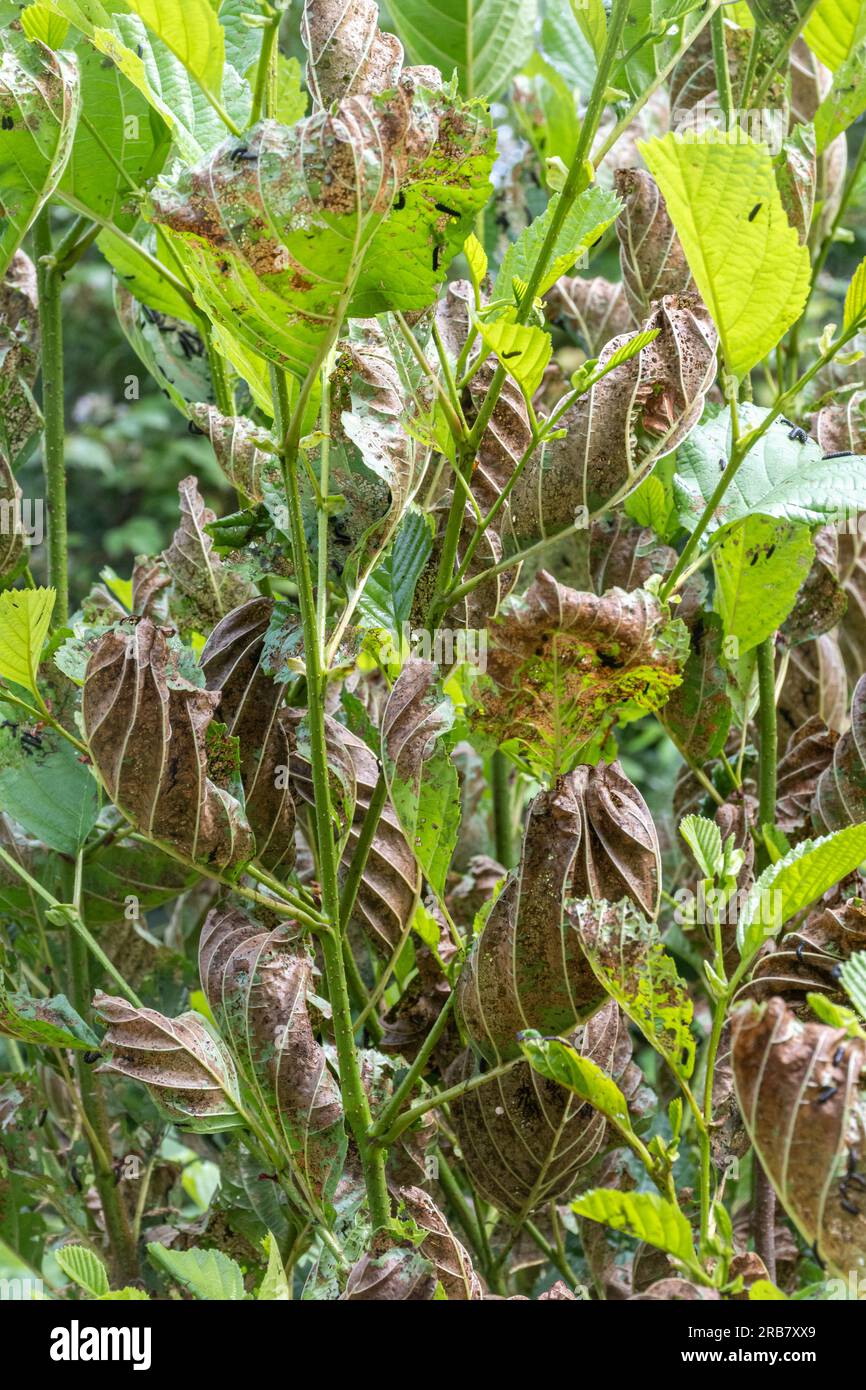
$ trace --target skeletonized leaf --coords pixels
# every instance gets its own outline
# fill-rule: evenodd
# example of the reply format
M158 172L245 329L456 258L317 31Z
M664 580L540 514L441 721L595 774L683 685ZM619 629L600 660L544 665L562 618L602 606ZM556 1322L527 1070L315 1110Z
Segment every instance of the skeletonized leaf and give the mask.
M263 930L236 908L218 908L208 913L199 943L199 968L203 989L225 1035L255 1089L261 1089L308 1186L318 1199L331 1200L342 1172L346 1144L339 1087L327 1066L324 1051L314 1036L306 1003L312 980L312 961L302 942L292 942L284 926L272 931Z
M393 1246L382 1253L365 1253L350 1271L345 1291L340 1297L345 1301L431 1301L434 1296L436 1277L432 1263L417 1249Z
M857 1171L861 1159L864 1106L862 1075L866 1056L862 1040L848 1037L846 1030L798 1020L778 997L761 1009L745 1008L735 1017L733 1045L734 1073L739 1103L749 1134L784 1208L809 1245L814 1245L821 1259L842 1277L866 1264L866 1217L849 1186L854 1174L858 1190L863 1180Z
M861 677L853 692L850 711L850 727L833 747L831 764L825 767L818 781L812 805L812 817L817 828L830 831L866 820L866 677Z
M147 618L103 634L88 661L83 694L84 728L90 751L105 787L115 804L151 839L166 841L189 860L200 860L223 870L246 862L253 854L252 835L237 799L208 776L207 736L220 695L195 687L175 670L165 632Z
M548 316L560 321L583 342L588 357L597 358L604 346L610 339L624 335L633 328L633 317L622 280L613 284L602 277L589 278L561 276L545 297Z
M171 576L177 600L189 611L192 624L200 628L210 626L248 596L249 585L214 553L213 541L204 528L215 519L215 515L204 503L199 492L196 478L191 475L179 483L181 522L162 558Z
M451 1231L445 1218L430 1196L420 1187L411 1186L398 1189L398 1210L426 1233L418 1248L423 1256L432 1263L437 1280L442 1286L449 1301L476 1301L482 1298L482 1286L474 1270L470 1256Z
M67 55L53 53L41 43L30 43L16 25L6 28L0 65L0 110L3 120L0 172L0 276L5 274L14 254L36 216L60 180L71 149L80 102L77 64Z
M379 11L375 0L306 0L301 21L301 37L309 55L306 70L307 84L318 107L326 108L335 100L356 95L380 93L397 86L403 62L403 47L393 34L383 33L378 27Z
M839 736L837 732L828 728L819 715L813 715L792 733L778 766L775 823L789 838L794 837L811 825L811 808L819 780L832 762Z
M621 267L626 296L636 319L644 319L650 312L652 303L666 295L682 295L693 291L693 278L681 244L668 214L663 196L650 174L641 169L622 169L615 172L615 187L624 204L616 222Z
M760 954L747 991L751 997L762 1001L771 995L783 995L794 1010L804 1017L804 1001L810 1004L816 994L825 995L839 1003L845 1003L839 980L851 958L866 947L866 911L857 897L845 898L840 888L838 897L818 903L802 924L782 936L768 952Z
M150 1008L135 1008L127 1000L97 992L94 998L94 1010L108 1024L102 1047L110 1051L110 1058L98 1070L112 1072L143 1082L160 1110L175 1123L196 1132L213 1133L244 1124L237 1110L238 1089L234 1063L223 1043L211 1032L201 1015L190 1011L173 1020Z
M276 454L276 445L271 435L243 416L225 416L213 405L198 403L190 406L190 415L195 424L209 437L218 463L231 484L253 501L262 501L264 483L279 486L281 472Z
M687 652L687 633L680 621L666 622L657 601L644 589L630 593L614 588L601 597L567 588L543 570L523 597L507 600L498 618L491 625L486 677L479 688L483 707L474 715L477 725L538 774L552 778L571 769L580 758L599 750L613 722L661 708L681 679L680 670Z

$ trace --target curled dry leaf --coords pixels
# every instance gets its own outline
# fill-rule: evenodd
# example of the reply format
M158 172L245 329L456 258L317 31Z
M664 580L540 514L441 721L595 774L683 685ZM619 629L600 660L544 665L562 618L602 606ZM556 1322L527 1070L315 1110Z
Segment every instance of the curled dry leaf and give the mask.
M813 418L812 433L825 453L866 453L866 390L855 390L840 400L833 401L823 406Z
M581 950L578 939L563 914L564 899L570 895L584 824L582 771L562 778L553 790L540 793L530 808L519 867L508 878L466 960L457 983L456 1010L463 1031L490 1062L519 1055L518 1032L531 1027L549 1035L567 1030L599 1008L606 998Z
M40 348L36 275L34 264L23 251L17 250L0 283L0 454L6 454L11 467L26 457L42 426L42 416L31 391L38 373Z
M342 1299L346 1301L431 1301L434 1296L437 1278L433 1264L419 1250L394 1246L380 1254L366 1253L351 1269Z
M162 558L172 580L176 607L188 618L190 625L206 629L249 595L249 584L214 553L212 540L205 530L205 526L216 519L215 513L206 507L199 492L196 478L191 475L179 483L181 522Z
M820 775L812 804L813 823L821 834L866 820L866 676L862 676L855 687L851 700L850 727L835 744L831 762Z
M86 667L82 706L85 735L98 773L112 801L147 837L170 844L183 858L228 870L249 861L253 853L253 837L237 799L208 776L207 736L220 696L194 686L177 672L167 641L167 632L148 619L124 623L100 637Z
M837 732L828 728L818 714L814 715L789 737L785 752L778 765L775 823L793 842L811 833L811 807L819 779L831 764L839 736Z
M602 762L595 767L582 766L576 769L569 780L579 807L582 824L582 833L573 869L571 896L617 901L626 897L647 917L655 917L658 910L661 881L661 860L658 840L652 815L639 791L624 773L619 761L607 765Z
M856 523L846 527L838 537L838 576L847 598L847 607L838 627L838 640L849 681L854 685L866 668L866 534L861 534L858 517Z
M717 333L703 304L695 296L665 296L641 325L639 331L658 330L658 336L633 357L613 369L570 407L560 422L566 437L551 440L543 454L528 465L512 494L512 514L515 531L520 536L553 531L573 523L580 507L593 511L614 499L621 500L634 490L656 461L677 448L700 420L706 395L715 378ZM635 335L628 332L609 341L598 356L600 368Z
M562 276L549 291L545 301L548 318L561 324L582 341L588 357L598 357L607 342L634 329L634 319L622 281L613 283L601 277L590 278Z
M431 1262L437 1279L449 1300L476 1301L483 1297L482 1287L469 1255L463 1246L452 1233L444 1216L430 1196L422 1188L411 1186L398 1190L398 1214L413 1221L426 1235L417 1248L424 1257Z
M420 889L420 873L393 807L386 801L374 837L358 892L352 923L362 929L372 944L386 956L393 951L412 912ZM378 762L366 744L330 716L326 716L325 727L329 765L339 767L343 778L351 781L347 797L354 809L342 858L342 868L348 868L357 842L361 825L379 776ZM313 785L310 763L300 750L295 749L291 763L292 786L297 799L313 806ZM292 717L297 722L303 715L297 712Z
M177 1125L199 1132L215 1132L242 1124L237 1111L238 1084L233 1059L223 1044L210 1030L201 1015L190 1011L173 1020L150 1008L135 1008L124 999L96 992L93 1007L107 1025L102 1047L110 1051L110 1057L98 1070L112 1072L144 1083L161 1111Z
M499 618L491 625L486 678L478 685L482 705L474 716L476 724L500 744L513 744L516 752L538 774L550 777L569 770L587 750L598 750L615 720L660 709L682 678L680 672L688 650L688 633L680 620L667 621L656 599L643 589L630 593L615 588L600 597L564 586L543 570L524 595L507 601Z
M386 1166L386 1178L390 1189L397 1191L426 1183L429 1178L428 1151L437 1138L438 1124L435 1110L431 1109L418 1118L413 1125L402 1133L389 1151ZM364 1049L359 1054L360 1068L362 1083L369 1099L371 1114L375 1123L392 1097L402 1068L398 1060L373 1049ZM363 1179L353 1146L351 1153L355 1158L357 1184L362 1185Z
M624 204L616 222L623 284L634 318L639 321L650 313L653 303L668 295L694 294L693 279L683 249L667 211L665 201L653 178L645 169L619 169L615 175L615 188Z
M403 62L403 47L395 35L383 33L378 28L378 6L374 0L306 0L301 23L301 37L309 56L306 69L307 84L317 105L326 108L334 101L349 96L381 92L397 85Z
M314 1037L307 1005L314 967L304 943L291 940L285 925L271 931L262 929L235 907L214 908L205 919L199 943L199 970L203 989L224 1035L248 1073L253 1088L264 1093L269 1107L309 1189L320 1199L332 1197L340 1177L346 1150L339 1086L327 1066L324 1050Z
M815 137L811 126L795 125L789 138L784 141L781 149L774 162L777 183L783 207L789 222L797 231L801 244L806 242L811 225L814 207L817 172Z
M716 1301L722 1298L718 1290L692 1283L684 1279L670 1277L656 1281L641 1293L630 1295L628 1301Z
M785 996L790 1006L800 1012L805 1010L807 992L828 993L843 1005L849 1001L839 982L839 965L857 952L866 949L866 908L860 895L846 896L847 890L840 885L795 928L775 942L771 942L756 964L749 989L750 997L763 1000L772 995ZM855 888L862 889L864 885L859 878L855 880Z
M815 554L808 574L799 590L791 613L782 625L781 632L789 642L796 644L811 640L833 629L846 612L848 601L839 579L839 558L838 533L834 526L819 528L813 539Z
M862 1089L866 1045L843 1030L797 1019L781 998L772 998L764 1007L745 1007L734 1019L733 1057L738 1100L750 1137L788 1215L809 1245L814 1245L821 1259L842 1277L866 1267L866 1213L858 1196L866 1181L859 1171L866 1132L866 1102Z
M281 472L272 435L243 416L224 416L215 405L195 403L190 406L190 416L194 423L210 439L217 462L231 485L251 501L260 502L263 497L263 485L268 483L280 486Z
M790 651L787 670L777 708L780 739L787 738L813 715L817 714L830 729L841 730L847 721L848 681L837 635L826 633L811 641L794 646Z
M230 735L238 739L246 815L255 836L257 858L269 869L292 867L295 853L295 809L290 787L289 770L294 739L288 711L284 709L285 686L272 679L262 666L262 655L273 608L272 600L260 597L252 599L226 615L213 630L199 658L207 689L220 692L219 717Z
M136 556L132 576L132 601L131 612L138 617L146 617L158 622L168 617L168 608L165 592L171 584L171 579L160 559L156 559L146 556Z
M410 1062L414 1059L451 993L451 985L442 968L448 966L456 953L456 947L444 917L434 901L428 905L431 915L438 922L440 935L435 951L419 938L415 940L415 975L404 988L398 1003L382 1018L383 1036L378 1046L384 1053L397 1053ZM441 1071L453 1058L459 1047L451 1020L434 1051L431 1061ZM502 877L505 871L498 866Z
M519 1221L552 1200L562 1200L572 1192L586 1169L610 1141L606 1119L572 1092L536 1072L528 1062L520 1061L506 1073L451 1102L449 1109L466 1171L476 1192ZM611 1000L571 1038L574 1048L619 1082L631 1065L631 1047L626 1019ZM453 1086L476 1073L477 1063L468 1050L450 1068L446 1080Z

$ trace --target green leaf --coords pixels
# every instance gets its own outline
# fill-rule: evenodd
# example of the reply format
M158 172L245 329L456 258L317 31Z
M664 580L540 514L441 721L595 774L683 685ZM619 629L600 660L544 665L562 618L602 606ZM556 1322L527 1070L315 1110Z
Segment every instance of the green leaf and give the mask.
M716 823L703 816L690 815L683 818L679 824L679 832L691 850L698 865L706 878L713 879L722 867L723 857L721 831Z
M606 230L614 221L621 207L620 200L609 190L594 185L582 192L570 208L551 251L551 255L536 292L542 296ZM532 220L505 252L494 286L493 299L511 299L512 283L515 278L527 281L541 251L559 202L560 194L555 194L549 201L543 215Z
M476 287L480 287L487 273L488 267L488 259L485 250L474 233L470 233L465 242L463 248L469 268L471 277Z
M21 24L25 34L32 41L38 41L56 51L64 47L69 29L68 21L55 13L47 3L42 3L29 4L20 14Z
M0 1033L32 1045L54 1048L89 1050L98 1049L100 1044L94 1033L62 994L51 998L33 997L23 992L8 992L0 982Z
M845 61L866 39L866 4L861 0L820 0L810 14L803 31L803 37L820 61L835 72Z
M204 90L216 95L220 94L225 55L224 35L211 0L127 0L128 8L138 15L156 37L160 39Z
M4 125L0 134L0 277L4 276L12 257L46 201L58 185L71 149L80 103L80 91L76 66L67 55L52 53L43 46L29 42L23 33L7 27L2 38L2 65L0 69L0 113Z
M576 150L581 126L577 91L537 50L515 80L511 109L519 122L522 134L531 144L542 162L556 158L564 169L571 164ZM551 170L548 166L546 177L548 187L552 187Z
M147 1246L148 1255L155 1267L163 1271L198 1299L218 1301L240 1301L246 1298L243 1281L243 1274L239 1265L220 1250L192 1248L185 1251L175 1251L157 1242L150 1242Z
M757 1279L749 1287L748 1296L750 1301L788 1301L788 1296L769 1280L763 1279Z
M858 951L842 964L840 975L841 983L862 1019L866 1019L866 952Z
M56 1260L64 1274L87 1293L96 1298L104 1298L109 1292L109 1281L106 1267L96 1254L83 1245L68 1244L60 1247L55 1253Z
M590 45L596 59L600 59L604 51L607 34L606 14L602 0L571 0L571 8L575 19L584 36Z
M358 613L366 625L384 629L391 634L399 651L404 625L410 619L415 588L432 550L433 536L433 520L415 507L410 507L402 519L388 556L371 573L358 604Z
M189 304L143 252L138 250L130 239L122 238L109 229L104 229L97 238L97 245L119 279L136 301L167 316L187 322L191 312ZM163 248L164 238L157 235L157 253ZM159 264L166 264L165 256L157 254L156 258ZM171 270L172 266L169 262L166 267Z
M100 1301L149 1301L150 1295L145 1291L133 1286L125 1286L117 1290L112 1290L100 1296Z
M277 1241L272 1232L268 1231L263 1243L268 1259L267 1269L256 1293L256 1298L261 1301L290 1301L291 1295Z
M716 584L716 606L722 620L725 635L737 637L741 655L775 632L792 611L798 591L809 573L815 553L808 527L752 514L732 524L720 532L712 553Z
M571 1204L572 1210L578 1215L603 1224L650 1244L691 1266L696 1266L697 1260L689 1222L679 1209L656 1193L630 1193L607 1189L596 1189L585 1194Z
M699 764L719 756L725 745L733 713L727 687L727 679L720 662L723 635L721 621L716 613L704 613L692 632L692 645L683 672L683 681L672 693L664 709L662 717L665 726L672 735L680 751Z
M742 958L751 959L765 938L776 934L790 918L816 902L825 892L858 867L866 857L866 823L850 826L814 841L806 840L797 845L791 852L765 870L756 881L743 904L737 927L737 940Z
M494 352L502 365L519 385L527 397L531 398L540 385L552 353L552 341L550 335L541 328L508 322L505 318L492 322L476 321L482 337L489 350Z
M866 314L866 257L855 270L845 298L843 326L845 330L852 328L862 320Z
M42 650L48 631L56 595L55 590L47 588L7 590L0 594L0 676L38 695L36 676Z
M801 442L790 438L790 426L776 421L746 456L709 523L706 534L711 537L722 525L749 515L761 515L808 526L848 520L851 515L866 512L866 474L860 457L851 454L825 461L821 448L812 438ZM712 496L731 449L730 414L727 407L719 415L702 423L678 449L673 494L682 524L691 532ZM740 428L744 432L759 425L768 414L764 409L744 402L739 408Z
M737 126L731 131L688 132L639 143L639 148L661 190L696 283L718 329L728 371L741 378L775 347L789 327L799 319L807 298L810 281L810 253L788 221L777 186L772 160L765 146L754 143Z
M866 109L866 48L861 48L851 54L836 72L830 89L819 106L814 118L817 155L823 154L836 137L850 127Z
M631 1131L632 1127L625 1098L618 1085L587 1057L580 1055L572 1046L560 1039L546 1039L532 1029L519 1036L521 1051L536 1072L572 1091L612 1121L621 1129Z
M483 96L489 98L496 96L520 68L532 50L537 13L536 0L436 0L435 8L428 0L390 0L388 9L393 25L413 63L437 66L447 80L456 68L461 91L468 97Z
M0 803L5 811L31 835L53 850L74 858L96 822L100 803L98 783L70 744L50 731L42 735L42 748L25 753L16 740L10 738L7 744L0 743Z

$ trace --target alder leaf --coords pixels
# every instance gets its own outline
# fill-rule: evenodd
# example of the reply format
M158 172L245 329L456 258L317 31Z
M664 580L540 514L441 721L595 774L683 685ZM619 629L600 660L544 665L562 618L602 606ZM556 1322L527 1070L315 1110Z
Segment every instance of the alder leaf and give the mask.
M490 628L486 677L479 684L480 707L473 716L475 724L537 775L551 780L574 767L580 758L595 761L610 727L618 720L632 719L661 708L681 679L680 671L688 650L686 630L678 619L667 623L656 600L645 589L629 593L615 588L600 597L568 588L542 570L524 596L508 599Z
M840 977L845 990L861 1017L866 1021L866 951L860 950L854 954L841 966Z
M0 982L0 1033L31 1045L49 1048L98 1049L99 1043L92 1030L62 994L49 998L32 996L22 991L7 991Z
M390 0L389 13L395 29L413 61L437 67L447 79L456 68L461 90L467 96L495 97L529 57L532 50L537 14L536 0L440 0L434 11L425 0Z
M367 624L384 630L392 636L398 651L403 635L404 625L409 622L416 585L429 558L433 542L431 518L415 507L410 507L404 515L387 556L371 573L358 604L359 615Z
M224 32L210 0L166 0L127 0L130 9L140 17L154 35L163 43L204 90L219 96L221 91L225 51Z
M632 1127L627 1104L620 1088L591 1059L581 1056L569 1043L557 1038L545 1038L529 1029L520 1039L521 1050L535 1071L572 1091L583 1100L588 1101L596 1111L613 1121L620 1127L630 1131Z
M164 630L146 618L107 632L99 639L87 664L82 705L85 734L93 760L109 796L143 833L156 841L165 841L189 861L199 860L221 870L233 869L248 861L253 855L253 838L237 799L208 776L207 736L220 696L193 685L179 673Z
M620 202L612 192L593 184L581 193L570 206L564 218L536 292L543 296L558 279L569 271L581 254L599 239L613 222L620 208ZM527 281L541 252L558 207L561 194L554 194L548 202L543 214L530 222L517 239L509 244L502 259L493 290L492 299L513 299L513 280Z
M97 819L100 800L98 783L75 749L50 729L40 736L40 747L24 753L19 743L12 739L7 747L0 746L0 798L4 811L39 841L60 853L74 858L83 846Z
M199 628L210 626L248 596L250 585L214 553L213 542L205 527L216 519L215 513L206 507L199 492L196 478L191 475L179 483L181 522L162 558L172 580L175 596L190 625Z
M866 1258L866 1214L855 1199L864 1180L857 1170L862 1158L862 1131L866 1114L861 1078L866 1058L864 1043L841 1029L814 1022L800 1022L780 998L772 998L764 1008L744 1007L734 1018L733 1057L737 1097L749 1135L787 1213L803 1237L832 1271L846 1279L849 1270L861 1268Z
M0 677L21 686L38 697L37 672L45 639L47 635L56 596L55 590L50 587L20 590L6 590L0 594Z
M765 146L753 143L737 126L733 130L674 133L638 145L662 193L700 293L718 329L727 368L733 376L742 377L775 347L789 327L800 317L810 287L810 255L787 220L776 182L772 162Z
M752 514L727 526L719 533L712 552L716 586L716 602L726 637L737 637L741 656L774 633L790 614L802 585L808 576L815 553L808 528Z
M42 44L29 42L15 23L4 30L0 74L0 113L3 123L0 146L0 276L4 276L19 245L41 209L56 188L70 154L80 103L78 69L70 55L53 53Z
M199 969L202 986L222 1031L254 1091L262 1094L304 1179L318 1201L332 1201L347 1153L339 1086L327 1067L324 1050L314 1037L306 1000L312 986L313 963L302 941L293 941L285 924L270 932L261 928L235 907L212 909L205 921L199 942Z
M501 364L515 380L528 398L532 397L539 387L552 354L552 341L548 333L540 328L509 322L505 319L499 319L491 322L477 321L482 339L487 347L495 353Z
M200 1133L216 1133L245 1123L239 1114L237 1077L230 1052L197 1012L188 1012L172 1020L154 1009L133 1007L127 1000L97 992L93 1002L95 1012L108 1026L102 1043L110 1058L99 1067L100 1072L113 1072L145 1084L159 1110L176 1125Z
M87 1294L94 1298L103 1298L110 1290L107 1268L93 1251L83 1245L67 1244L59 1247L54 1254L61 1271Z
M192 1248L185 1250L174 1250L156 1242L149 1242L147 1246L148 1256L154 1265L198 1299L213 1301L240 1301L246 1298L242 1270L238 1264L221 1250Z
M822 63L835 72L840 67L856 48L866 42L866 9L860 0L817 0L817 4L810 7L803 33L806 42Z
M866 314L866 258L857 267L853 275L845 296L843 326L846 330L854 327Z
M679 1209L656 1193L621 1192L611 1189L596 1189L575 1200L570 1206L575 1214L603 1224L643 1241L694 1267L698 1263L689 1222Z

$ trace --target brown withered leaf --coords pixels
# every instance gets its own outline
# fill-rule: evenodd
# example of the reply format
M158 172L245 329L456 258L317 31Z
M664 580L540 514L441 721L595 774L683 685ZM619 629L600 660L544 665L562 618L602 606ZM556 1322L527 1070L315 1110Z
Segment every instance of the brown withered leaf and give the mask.
M553 790L540 793L530 807L519 866L509 877L464 964L456 988L456 1012L464 1031L489 1062L519 1055L518 1032L531 1027L549 1035L568 1029L600 1007L605 997L562 910L565 898L569 895L583 829L582 789L578 771L561 779Z
M866 453L866 390L857 390L840 399L824 405L813 418L812 433L825 453Z
M576 401L560 420L566 437L551 440L546 449L529 464L512 493L512 515L515 532L520 536L555 531L573 522L579 506L594 511L616 496L620 500L636 487L657 460L677 449L701 418L706 394L715 380L717 332L704 306L695 296L665 296L640 326L640 331L658 330L658 336L643 350L613 370ZM601 367L634 335L628 332L609 341L598 356Z
M798 1020L781 998L772 998L764 1007L745 1007L734 1019L733 1055L737 1095L750 1137L786 1211L808 1244L814 1245L821 1259L842 1277L866 1264L866 1211L858 1197L866 1179L857 1171L862 1156L866 1105L862 1089L866 1044L826 1025Z
M847 720L848 683L840 645L835 633L826 633L813 640L790 648L788 665L777 707L780 739L786 739L813 715L817 714L831 729L842 730Z
M648 315L654 302L668 295L684 295L694 292L693 278L681 244L668 214L664 198L651 175L644 168L618 169L615 175L615 188L624 204L615 224L619 242L620 262L625 292L635 319L639 321Z
M400 1189L397 1193L399 1218L412 1220L423 1231L428 1233L416 1248L433 1266L435 1274L449 1300L476 1301L483 1297L482 1287L467 1251L452 1233L444 1216L428 1193L419 1187L411 1186Z
M723 751L730 727L733 713L727 689L727 681L720 659L724 633L720 619L716 613L701 611L691 633L691 647L683 669L682 683L673 690L663 712L663 720L681 752L698 765L718 756Z
M2 521L0 528L0 579L11 575L19 564L23 555L25 547L21 513L22 492L15 479L5 454L0 450L0 517Z
M497 885L507 876L507 869L487 854L478 854L471 858L462 877L447 896L447 905L456 923L470 930L476 914L485 904L494 898Z
M394 34L380 32L378 27L379 11L375 0L305 0L301 25L301 38L309 56L306 68L307 84L317 105L326 108L334 101L348 96L382 92L397 85L403 62L403 46Z
M811 807L819 778L832 762L834 749L839 739L838 733L828 728L818 714L814 715L792 734L778 766L775 823L793 842L811 832Z
M788 641L795 644L811 640L833 629L846 613L848 601L839 579L839 562L838 535L834 526L819 528L813 539L815 554L808 575L798 591L792 612L782 625L781 632Z
M217 462L231 485L251 501L260 502L263 497L263 483L280 484L281 472L276 453L276 443L270 434L243 416L224 416L215 405L196 403L190 406L190 416L199 429L210 439Z
M220 692L219 717L231 735L238 738L246 814L255 837L257 858L270 870L292 867L295 853L295 809L288 777L294 737L288 714L284 708L285 686L272 679L262 666L262 654L274 604L266 597L252 599L226 615L213 630L201 654L200 662L207 689Z
M208 1134L243 1124L237 1110L238 1082L232 1057L220 1039L211 1032L201 1015L190 1011L173 1020L151 1008L136 1008L124 999L96 992L93 1008L108 1026L102 1044L111 1054L98 1070L112 1072L144 1083L160 1110L180 1127Z
M429 1110L419 1117L412 1126L405 1130L389 1150L386 1165L386 1180L393 1191L426 1183L429 1179L428 1152L437 1138L438 1124L435 1110ZM393 1096L402 1067L396 1058L387 1056L376 1049L359 1050L361 1080L368 1097L374 1123ZM359 1184L363 1185L363 1177L356 1151L353 1144L350 1148L350 1167Z
M417 1249L394 1246L379 1254L367 1253L355 1264L350 1272L345 1290L341 1297L345 1301L431 1301L434 1296L437 1278L433 1264Z
M520 1220L552 1200L562 1200L571 1193L586 1169L601 1153L608 1138L606 1119L572 1092L535 1072L527 1062L521 1061L504 1074L450 1102L449 1110L467 1175L476 1191L500 1210ZM573 1046L618 1081L630 1063L631 1051L627 1022L611 1000L571 1038ZM448 1069L447 1082L452 1086L476 1074L477 1064L468 1050Z
M597 357L606 343L612 338L625 334L634 328L634 320L622 280L614 283L600 277L590 278L562 276L548 292L545 302L547 317L555 322L560 323L581 340L588 357Z
M194 686L175 670L165 631L148 619L127 621L99 638L86 667L82 707L86 739L99 775L111 799L148 838L169 843L187 859L225 869L242 865L253 856L253 838L237 799L209 778L206 739L220 696Z
M140 555L135 557L132 576L132 613L138 617L146 617L158 622L166 620L168 616L168 606L165 592L171 584L171 579L163 564L161 559Z
M866 674L859 679L852 695L850 717L850 729L840 737L833 749L832 761L820 775L812 804L813 822L821 833L837 830L845 826L866 820Z
M811 126L795 125L774 161L775 176L783 207L789 222L797 232L802 245L807 239L814 209L817 174L816 150L814 131Z
M23 251L17 250L0 284L0 454L4 454L13 468L25 459L42 426L41 412L31 392L39 369L39 331L36 274L34 265Z
M642 1292L630 1295L628 1301L713 1301L720 1300L721 1296L717 1289L695 1284L682 1278L670 1277L658 1280Z
M838 640L850 684L854 684L866 668L866 534L861 534L858 516L838 536L839 579L847 598L847 607L838 627Z
M181 522L162 558L170 574L177 603L192 624L200 629L209 627L250 595L250 585L227 565L213 552L213 541L203 528L216 519L214 512L206 507L199 492L196 478L191 475L179 483Z
M371 847L358 893L352 922L364 931L371 943L386 956L393 951L412 911L420 888L420 874L393 807L386 801ZM343 778L351 779L349 798L354 808L341 863L344 870L350 862L359 836L361 825L379 775L378 760L364 742L330 716L326 716L325 729L329 765L339 767ZM297 747L291 759L292 787L298 800L313 806L313 783L309 761ZM303 712L296 712L292 717L296 720L303 718Z
M415 942L415 974L404 987L397 1002L382 1019L383 1036L378 1047L387 1054L397 1053L408 1061L413 1061L451 993L451 985L443 970L452 961L457 949L443 914L434 900L425 904L439 927L439 941L435 951L419 938ZM431 1061L441 1072L460 1048L453 1022L449 1021L444 1034L434 1050ZM501 877L506 872L499 865Z
M624 773L619 762L601 763L594 767L580 766L569 778L578 804L582 823L582 834L572 874L572 896L602 899L613 902L627 896L647 917L654 917L658 910L661 881L661 863L659 845L651 813L639 791Z
M236 907L213 908L205 920L199 943L199 970L203 990L227 1040L256 1090L264 1095L307 1186L319 1201L331 1198L341 1176L346 1145L339 1086L327 1067L324 1050L314 1037L306 1000L312 981L313 963L303 942L292 939L285 924L271 931L261 928Z
M839 980L840 965L858 951L866 949L866 910L860 895L846 896L848 889L840 885L808 914L805 921L776 941L769 943L756 964L748 992L755 999L765 999L772 995L785 996L789 1005L800 1014L805 1010L807 992L828 993L841 1005L849 1002ZM855 887L862 890L864 884L857 877Z
M601 597L566 587L542 570L524 595L507 600L499 617L491 624L486 675L479 683L480 707L473 716L477 726L527 764L536 775L549 778L568 771L587 750L599 750L613 722L660 709L681 680L681 671L688 649L688 633L680 620L666 621L657 600L644 589L628 593L615 587Z

